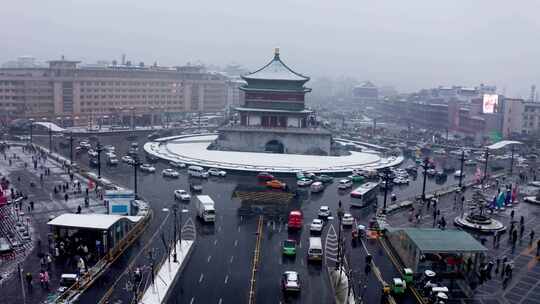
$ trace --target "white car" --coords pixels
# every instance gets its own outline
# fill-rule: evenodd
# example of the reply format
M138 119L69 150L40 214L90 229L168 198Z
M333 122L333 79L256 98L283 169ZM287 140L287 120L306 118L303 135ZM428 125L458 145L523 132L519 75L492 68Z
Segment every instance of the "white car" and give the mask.
M105 147L104 145L104 150L106 150L106 151L114 153L115 149L116 148L112 145L106 145Z
M353 216L349 213L345 213L343 216L341 221L343 226L352 226L354 224L354 220Z
M222 170L220 170L216 168L211 168L207 171L209 175L215 176L224 177L226 176L226 172Z
M172 167L179 168L185 168L186 166L186 164L179 162L175 162L171 161L170 163L169 161L169 165Z
M106 152L105 155L110 158L115 158L116 156L117 155L113 152Z
M107 160L107 164L111 166L119 165L118 164L118 159L115 157L109 157Z
M162 171L162 175L165 177L170 177L177 178L179 177L179 173L176 171L172 169L167 168Z
M290 292L299 292L300 290L300 281L298 273L294 271L285 271L282 276L282 287L283 291Z
M326 206L322 205L324 206L320 206L318 214L319 217L324 218L328 218L330 216L331 212L328 206Z
M352 180L348 179L341 179L338 184L338 189L346 189L352 187L353 183L352 184Z
M303 177L298 180L297 181L297 186L302 187L306 186L310 186L313 182L313 180L308 178Z
M156 169L152 165L148 164L143 164L140 166L140 170L150 173L154 173Z
M460 170L457 170L456 172L455 170L454 177L459 178L460 176L465 177L465 173Z
M184 190L179 189L174 191L174 195L175 199L184 200L182 201L188 200L192 199L191 198L190 194L188 193Z
M393 183L396 184L409 184L409 179L407 178L399 177L394 179L393 178Z
M313 219L311 224L310 225L310 231L313 232L321 232L323 229L324 222L320 219Z
M134 159L132 157L125 155L127 156L124 156L120 159L124 162L130 164L134 163Z

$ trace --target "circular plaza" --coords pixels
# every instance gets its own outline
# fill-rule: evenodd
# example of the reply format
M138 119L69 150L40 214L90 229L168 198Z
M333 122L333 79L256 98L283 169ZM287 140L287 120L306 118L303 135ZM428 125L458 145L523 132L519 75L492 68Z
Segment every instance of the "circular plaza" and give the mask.
M404 159L400 156L394 156L384 157L378 152L358 143L354 143L343 140L335 140L343 144L354 145L362 149L362 152L352 151L347 156L327 156L249 152L230 151L208 150L208 146L217 139L218 134L199 134L168 137L149 142L144 145L145 152L165 160L206 167L213 167L230 170L259 172L264 171L278 173L292 173L300 171L306 171L324 173L343 173L350 172L356 169L377 169L399 165Z

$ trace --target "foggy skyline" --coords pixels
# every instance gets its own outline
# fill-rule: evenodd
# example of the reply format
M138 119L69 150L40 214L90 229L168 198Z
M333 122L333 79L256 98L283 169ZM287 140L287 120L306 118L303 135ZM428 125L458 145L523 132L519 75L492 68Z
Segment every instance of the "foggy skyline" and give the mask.
M122 52L134 63L141 61L150 64L156 61L161 65L176 65L199 61L224 66L231 63L239 64L252 71L267 63L271 59L274 47L279 47L284 61L295 70L313 78L349 76L361 81L369 80L379 85L393 85L400 91L405 92L442 85L457 85L474 86L483 83L497 86L500 93L506 88L506 95L514 97L528 97L529 86L538 82L540 45L536 38L540 25L537 15L540 10L540 2L529 0L517 3L506 1L453 1L445 3L438 1L385 1L332 1L306 0L264 2L243 0L222 2L160 1L135 1L117 0L112 3L103 0L85 1L32 1L6 2L0 11L0 34L4 47L0 53L0 61L4 62L23 55L30 55L42 60L58 59L63 54L67 58L91 63L100 60L120 59Z

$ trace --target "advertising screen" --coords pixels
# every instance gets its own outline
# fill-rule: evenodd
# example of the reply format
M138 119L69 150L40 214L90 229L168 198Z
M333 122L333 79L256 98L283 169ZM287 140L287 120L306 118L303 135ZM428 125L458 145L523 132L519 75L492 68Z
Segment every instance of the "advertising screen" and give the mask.
M499 102L497 94L484 94L483 99L483 108L482 106L483 111L481 111L485 114L489 114L496 113L498 109L498 102Z
M109 210L109 214L130 215L131 209L131 204L134 199L135 201L135 194L131 191L114 191L108 190L104 196L104 200L108 201Z

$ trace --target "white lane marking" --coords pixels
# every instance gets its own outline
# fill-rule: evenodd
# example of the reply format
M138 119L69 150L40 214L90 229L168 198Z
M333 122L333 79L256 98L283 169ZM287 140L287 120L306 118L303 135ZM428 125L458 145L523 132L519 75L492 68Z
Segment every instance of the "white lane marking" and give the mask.
M280 224L279 225L279 229L278 230L280 234L282 230L282 226L284 225Z
M218 302L218 304L222 304L222 298L220 298Z
M215 240L214 241L214 245L216 245L218 241L217 239Z
M222 226L219 226L218 228L218 232L220 232L222 230Z
M231 256L230 261L230 263L232 263L234 259L234 256Z
M275 223L276 222L272 221L272 225L273 229L271 230L275 231L276 229Z
M194 299L196 298L192 297L190 301L190 304L193 304L194 303Z
M238 240L235 240L234 245L234 247L237 247L238 243Z
M199 283L201 283L203 281L204 275L202 272L199 279Z
M237 230L239 233L241 229L240 225Z
M208 264L211 260L212 256L210 256L212 255L208 256L207 261Z
M229 275L227 274L224 281L224 284L227 284L229 279Z
M302 247L302 243L303 242L299 241L298 245L301 250Z
M304 266L304 261L305 260L301 259L301 266Z

